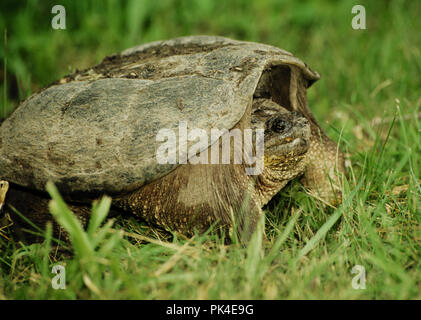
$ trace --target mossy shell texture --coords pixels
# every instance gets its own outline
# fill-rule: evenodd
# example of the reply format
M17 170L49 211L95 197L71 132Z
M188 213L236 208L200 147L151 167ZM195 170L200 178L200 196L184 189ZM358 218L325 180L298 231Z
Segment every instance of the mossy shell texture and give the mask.
M264 69L283 64L297 66L310 82L317 80L319 75L290 53L272 46L257 43L237 41L222 37L204 36L193 36L144 44L105 58L99 65L82 71L78 71L56 82L22 102L9 118L2 123L0 129L0 178L31 189L44 190L47 181L51 180L65 193L81 192L118 194L134 190L167 174L179 164L158 164L156 157L157 148L163 143L156 140L159 129L171 129L178 136L179 121L186 121L188 128L199 128L210 132L210 128L231 129L239 122L247 108L252 102L254 90ZM188 148L196 142L187 141Z

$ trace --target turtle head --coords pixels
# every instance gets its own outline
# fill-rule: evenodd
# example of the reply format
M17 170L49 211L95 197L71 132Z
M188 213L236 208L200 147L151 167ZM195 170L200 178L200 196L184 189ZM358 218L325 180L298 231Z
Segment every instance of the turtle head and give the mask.
M256 99L253 103L251 122L253 129L264 129L264 165L265 169L274 171L273 174L285 172L284 174L295 170L305 157L307 151L310 145L310 133L311 133L309 121L301 114L295 111L290 111L269 99Z
M251 116L251 126L255 129L264 129L264 167L262 173L258 176L257 180L256 190L262 206L268 202L287 182L304 173L308 165L309 158L307 155L310 145L311 130L309 121L301 114L297 112L287 110L271 100L267 99L257 99L253 104L253 110Z
M282 111L275 114L267 120L265 122L265 130L264 134L265 140L265 157L265 167L268 167L274 170L284 170L289 168L291 164L296 163L302 159L308 150L310 143L310 126L308 120L303 116L295 111L289 112L284 112Z
M0 180L0 213L2 212L5 202L7 192L9 188L9 184L8 181Z

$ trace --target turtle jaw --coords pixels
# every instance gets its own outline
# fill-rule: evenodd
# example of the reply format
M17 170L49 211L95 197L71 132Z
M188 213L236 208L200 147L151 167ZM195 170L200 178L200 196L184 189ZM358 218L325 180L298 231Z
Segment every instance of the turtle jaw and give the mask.
M304 154L308 151L309 147L309 140L299 137L297 138L289 138L276 140L272 145L267 147L266 152L274 156L279 155L280 158L285 158L285 155L290 156L295 156L293 155L299 156Z
M1 213L4 207L6 196L7 192L9 188L9 185L8 181L0 180L0 213Z

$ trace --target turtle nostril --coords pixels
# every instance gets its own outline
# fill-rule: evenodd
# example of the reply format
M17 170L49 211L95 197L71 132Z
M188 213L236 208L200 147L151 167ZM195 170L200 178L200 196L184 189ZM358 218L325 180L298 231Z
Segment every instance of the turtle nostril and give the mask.
M307 119L305 118L300 118L297 122L296 120L296 125L302 128L303 127L307 126L308 124L309 126L309 123Z

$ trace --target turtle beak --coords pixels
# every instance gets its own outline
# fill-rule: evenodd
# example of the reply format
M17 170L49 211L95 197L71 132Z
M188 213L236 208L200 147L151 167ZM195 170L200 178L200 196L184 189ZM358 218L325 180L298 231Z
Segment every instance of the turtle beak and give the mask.
M6 195L9 188L9 183L6 181L0 181L0 213L2 213L5 203Z

